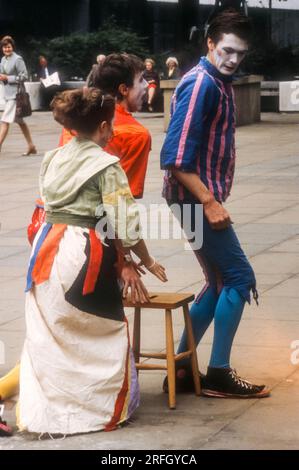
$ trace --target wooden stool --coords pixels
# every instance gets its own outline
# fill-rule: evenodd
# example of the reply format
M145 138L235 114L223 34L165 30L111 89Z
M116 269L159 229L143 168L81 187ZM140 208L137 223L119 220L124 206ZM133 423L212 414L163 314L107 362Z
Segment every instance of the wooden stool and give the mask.
M190 357L195 388L195 394L200 396L200 381L198 369L198 365L191 321L189 311L188 303L194 299L194 295L189 293L159 293L151 292L150 295L151 302L142 304L133 304L128 296L124 301L124 307L134 307L133 351L137 370L167 370L168 380L169 408L176 409L176 398L175 381L176 375L175 366L175 362L184 358ZM141 313L141 308L154 309L165 309L166 333L166 354L162 353L140 353L140 335ZM174 345L172 321L172 310L182 307L183 311L188 345L188 351L178 354L174 354ZM140 358L149 358L162 359L166 360L166 365L162 365L145 363L140 363Z

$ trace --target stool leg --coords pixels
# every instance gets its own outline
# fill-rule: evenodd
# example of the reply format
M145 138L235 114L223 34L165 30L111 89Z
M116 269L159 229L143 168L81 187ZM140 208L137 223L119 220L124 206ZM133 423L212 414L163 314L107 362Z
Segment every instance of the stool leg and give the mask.
M195 391L195 395L200 395L201 391L200 381L197 356L196 349L194 339L192 325L188 305L184 305L183 308L184 315L185 325L187 336L188 348L192 353L190 358L191 362L193 376Z
M167 363L168 381L169 403L169 409L176 409L176 401L175 378L175 368L174 345L173 333L172 320L172 311L168 309L165 310L166 326L166 349Z
M141 308L139 307L135 307L134 312L134 316L133 337L133 352L135 360L135 363L139 364L140 358L140 320Z

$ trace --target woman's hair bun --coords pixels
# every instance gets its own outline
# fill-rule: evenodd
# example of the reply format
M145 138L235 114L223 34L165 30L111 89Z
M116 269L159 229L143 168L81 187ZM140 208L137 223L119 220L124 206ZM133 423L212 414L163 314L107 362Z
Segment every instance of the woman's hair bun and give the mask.
M106 121L111 123L114 115L115 105L115 100L111 95L106 95L100 90L96 88L83 88L74 90L66 91L60 93L55 96L51 103L51 107L55 120L64 126L65 128L75 130L82 133L91 134L95 131L101 122Z

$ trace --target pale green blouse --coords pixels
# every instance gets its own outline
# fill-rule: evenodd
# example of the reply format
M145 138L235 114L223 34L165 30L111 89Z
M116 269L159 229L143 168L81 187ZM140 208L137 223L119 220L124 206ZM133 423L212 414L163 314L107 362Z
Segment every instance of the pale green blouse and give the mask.
M95 225L98 220L103 227L106 220L122 242L123 246L128 247L135 245L141 239L139 212L138 207L131 193L126 175L120 165L118 158L107 153L100 147L90 140L81 140L74 138L65 146L46 153L42 165L40 175L40 192L45 205L47 220L76 225L76 219L79 226L88 226ZM106 219L102 218L106 213Z

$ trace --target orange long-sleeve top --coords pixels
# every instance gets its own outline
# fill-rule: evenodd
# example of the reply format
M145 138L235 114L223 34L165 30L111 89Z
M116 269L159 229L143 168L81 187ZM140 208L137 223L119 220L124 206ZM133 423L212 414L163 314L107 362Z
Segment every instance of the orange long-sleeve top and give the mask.
M116 105L113 129L113 136L108 143L104 150L111 154L116 156L120 159L120 163L128 178L130 188L134 198L140 198L143 196L144 186L149 154L151 147L151 137L149 131L136 120L120 103ZM59 143L60 146L64 145L70 141L76 132L63 129Z

